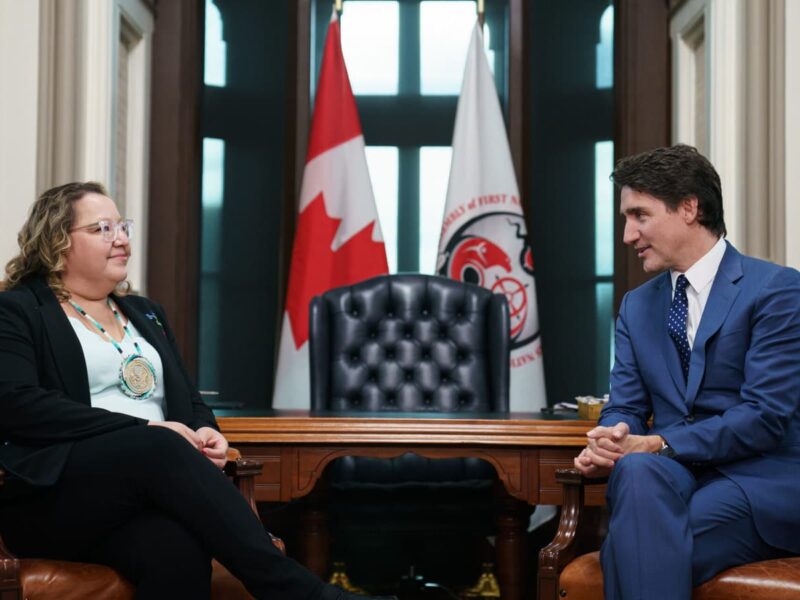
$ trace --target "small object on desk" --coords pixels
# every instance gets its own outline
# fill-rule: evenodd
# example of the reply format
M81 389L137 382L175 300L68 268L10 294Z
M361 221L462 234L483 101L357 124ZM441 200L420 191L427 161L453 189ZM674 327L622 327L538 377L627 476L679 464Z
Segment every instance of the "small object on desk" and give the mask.
M598 398L593 396L580 396L576 397L578 408L578 414L579 418L596 421L598 420L603 407L608 401L608 395L606 395L602 398Z
M566 402L555 403L553 408L557 410L578 411L578 404L574 403Z

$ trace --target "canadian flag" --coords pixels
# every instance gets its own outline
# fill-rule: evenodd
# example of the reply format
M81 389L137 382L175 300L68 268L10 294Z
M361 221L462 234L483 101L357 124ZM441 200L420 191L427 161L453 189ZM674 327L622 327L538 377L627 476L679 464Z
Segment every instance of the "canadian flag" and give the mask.
M511 411L534 411L546 406L546 400L532 251L527 240L526 226L501 110L494 82L484 50L480 26L476 23L470 42L463 83L457 109L453 140L453 153L436 270L441 275L476 284L506 295L510 310L511 362L510 405Z
M309 304L313 297L332 288L357 282L370 277L388 273L388 265L366 160L364 139L341 48L340 27L334 10L327 34L315 102L307 155L299 202L299 213L293 246L290 273L282 328L273 404L274 408L308 408L310 400L308 337Z

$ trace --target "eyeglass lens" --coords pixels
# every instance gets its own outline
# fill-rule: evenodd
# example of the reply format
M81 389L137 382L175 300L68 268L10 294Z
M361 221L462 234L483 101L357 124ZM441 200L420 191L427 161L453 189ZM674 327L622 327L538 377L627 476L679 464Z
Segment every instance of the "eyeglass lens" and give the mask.
M113 241L117 239L120 231L124 232L129 241L133 235L133 221L129 219L116 223L112 223L109 221L99 221L98 223L102 236L105 241Z

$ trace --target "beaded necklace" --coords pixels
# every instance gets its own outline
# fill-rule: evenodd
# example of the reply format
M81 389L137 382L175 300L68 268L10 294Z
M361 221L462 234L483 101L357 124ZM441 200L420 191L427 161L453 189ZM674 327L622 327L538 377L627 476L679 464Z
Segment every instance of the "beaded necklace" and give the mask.
M130 338L135 348L135 353L126 355L120 343L115 340L97 320L92 317L79 305L70 299L69 304L83 317L89 322L109 341L122 357L119 374L119 388L127 396L136 400L143 400L149 398L155 391L157 378L155 369L152 363L144 356L138 343L133 337L127 326L122 320L115 306L108 298L107 303L124 332L124 337Z

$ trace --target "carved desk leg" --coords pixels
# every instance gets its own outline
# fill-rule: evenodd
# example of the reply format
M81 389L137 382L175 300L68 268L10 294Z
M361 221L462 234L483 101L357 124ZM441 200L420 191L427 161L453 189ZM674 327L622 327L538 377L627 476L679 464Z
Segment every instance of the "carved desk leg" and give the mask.
M327 507L328 493L324 478L319 483L320 489L316 489L306 497L306 503L301 512L300 534L301 542L300 555L302 563L321 578L327 579L329 560L329 545L330 539L328 525L328 516Z
M528 504L509 495L501 483L495 486L495 501L498 530L496 541L496 548L498 579L502 600L521 600L526 597L527 579L527 527L531 509Z

